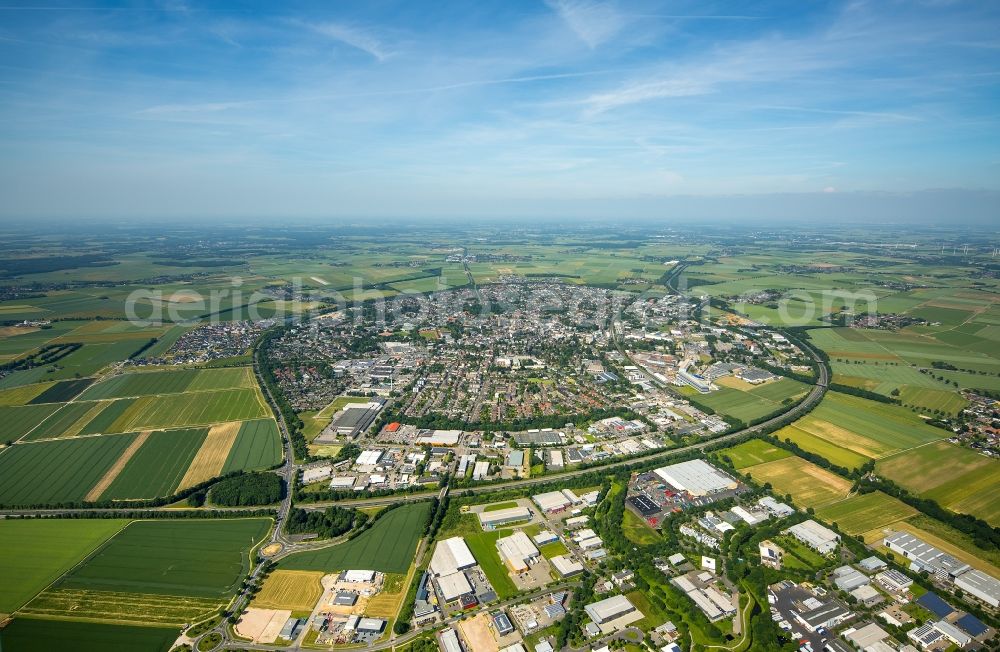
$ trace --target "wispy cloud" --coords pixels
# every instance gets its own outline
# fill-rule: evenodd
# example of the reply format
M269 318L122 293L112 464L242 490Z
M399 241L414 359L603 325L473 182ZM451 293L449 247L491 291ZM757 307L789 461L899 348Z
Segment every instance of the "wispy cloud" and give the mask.
M548 5L552 7L567 25L589 48L594 49L612 38L622 29L626 21L618 11L610 4L588 0L549 0Z
M379 61L384 61L392 54L375 35L369 30L341 23L323 22L308 25L313 31L367 53Z

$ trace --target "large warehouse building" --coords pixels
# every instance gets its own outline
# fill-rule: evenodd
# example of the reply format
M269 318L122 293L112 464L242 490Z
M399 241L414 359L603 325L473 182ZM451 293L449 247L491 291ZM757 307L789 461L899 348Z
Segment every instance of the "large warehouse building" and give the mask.
M977 569L964 572L955 579L955 585L967 593L972 595L994 608L1000 607L1000 581L993 577Z
M532 497L533 500L543 512L550 513L558 512L571 506L571 502L561 491L553 491L536 495Z
M723 491L736 489L739 485L734 479L702 460L696 459L656 469L655 473L665 482L679 491L686 492L693 496L703 496Z
M502 559L513 572L521 572L527 569L539 556L539 551L528 536L522 531L518 530L511 535L497 540L496 545Z
M480 512L478 515L481 527L485 530L491 530L504 525L529 520L531 519L532 515L531 511L526 507L517 506L509 508L491 511Z
M920 569L924 569L942 579L954 578L969 570L970 566L907 532L894 532L884 538L884 545L891 551L901 554L906 558L910 560Z
M798 540L822 554L828 554L835 550L840 540L840 535L813 520L808 520L787 528L784 532L790 534Z
M642 618L643 614L635 608L625 595L617 595L585 606L585 610L595 624L601 628L602 632L607 633L624 627Z
M430 570L437 576L443 576L452 574L475 565L476 561L462 537L453 537L439 542L430 563Z

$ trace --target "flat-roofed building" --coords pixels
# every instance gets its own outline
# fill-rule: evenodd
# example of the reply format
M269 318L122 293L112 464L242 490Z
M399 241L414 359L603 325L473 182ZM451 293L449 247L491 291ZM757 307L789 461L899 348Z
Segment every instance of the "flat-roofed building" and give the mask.
M571 506L572 502L560 491L552 491L533 496L532 499L543 512L550 513L558 512Z
M901 554L912 562L918 570L926 570L941 579L954 578L970 569L970 566L907 532L894 532L884 538L884 544L889 550Z
M583 565L566 555L560 555L551 558L549 561L553 568L563 577L568 577L582 573L584 569Z
M813 520L807 520L787 528L784 532L789 534L798 540L822 554L829 554L835 550L840 540L840 535Z
M587 524L589 520L589 516L584 515L569 518L564 522L565 528L572 530L583 527Z
M486 480L488 478L490 465L488 461L476 461L473 472L473 480L476 481Z
M451 574L441 576L436 579L440 591L445 602L451 602L462 596L473 592L473 589L464 572L460 571Z
M462 537L456 536L439 542L430 563L430 570L437 576L450 575L475 565L476 561Z
M883 601L883 597L880 592L870 585L865 584L850 591L849 594L865 607L870 607Z
M696 459L659 468L654 471L662 480L677 490L685 492L693 496L703 496L728 490L735 490L738 486L737 481L701 459Z
M526 507L517 506L498 510L480 512L478 515L481 527L485 530L491 530L507 524L530 520L532 516L531 511Z
M459 442L463 431L459 430L432 430L430 431L421 431L415 439L416 445L445 446L456 446Z
M443 630L439 636L439 641L442 652L466 652L461 644L457 633L455 629L450 627Z
M376 573L374 570L347 570L343 572L342 577L343 581L350 583L370 583L374 581Z
M894 569L888 569L877 574L874 579L879 585L893 593L901 593L906 591L914 583L911 579L899 571Z
M616 619L621 616L636 610L634 606L625 595L616 595L585 606L585 610L594 622L601 623Z
M354 488L356 480L356 476L340 476L331 478L329 485L330 488L334 490L349 490Z
M1000 604L1000 581L993 577L977 569L971 569L955 578L955 585L995 609Z
M508 615L502 610L491 615L491 624L499 636L503 636L514 631L514 627Z
M532 539L536 546L541 546L558 541L559 539L555 533L547 530L544 530L535 535Z
M382 457L384 451L378 450L364 450L358 457L354 463L358 466L374 466L378 464Z
M540 553L531 540L523 531L518 530L509 536L498 539L496 545L502 559L513 572L521 572L528 569L529 565L538 559Z
M845 638L859 648L864 650L878 642L883 641L890 638L890 634L874 623L869 624L845 634Z
M759 543L759 551L762 564L771 568L777 569L781 569L785 552L783 548L774 543L769 540L766 540Z
M845 565L834 570L832 574L833 581L837 588L845 592L849 592L859 587L870 583L869 577L849 565Z
M302 475L302 483L306 485L329 478L333 472L333 468L330 464L321 466L304 469Z

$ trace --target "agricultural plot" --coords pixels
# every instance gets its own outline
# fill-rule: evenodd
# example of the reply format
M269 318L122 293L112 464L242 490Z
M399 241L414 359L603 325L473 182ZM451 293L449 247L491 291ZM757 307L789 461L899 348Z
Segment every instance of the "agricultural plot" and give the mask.
M195 486L220 475L241 426L240 422L230 422L213 426L207 431L207 435L200 439L200 445L180 481L179 488L184 489Z
M152 432L100 495L100 500L145 499L171 495L178 489L181 480L206 438L207 428Z
M270 412L257 388L242 388L160 396L149 396L137 398L111 426L110 432L128 432L142 430L208 425L225 422L248 420L269 416Z
M828 392L818 407L794 424L795 428L838 447L868 458L878 458L943 438L947 434L941 430L925 424L920 418L904 408L834 392ZM808 440L803 438L803 448L807 448Z
M695 401L705 404L718 413L732 416L746 423L781 409L783 401L805 393L808 387L797 381L789 379L781 379L758 387L746 384L747 389L738 389L734 387L725 386L708 394L698 395Z
M905 452L879 461L876 465L877 472L922 497L933 499L943 506L954 511L973 515L995 526L1000 523L1000 485L997 481L1000 463L970 450L942 441Z
M104 405L103 409L80 429L79 434L83 435L113 433L116 432L114 425L130 408L136 399L119 399L117 400L96 402Z
M176 627L123 626L100 623L65 621L29 618L18 618L0 632L0 647L6 652L52 652L66 650L77 652L104 652L111 649L117 652L167 652L175 641L178 631Z
M900 390L899 399L904 405L917 407L917 408L934 412L938 411L953 416L958 414L968 405L968 401L959 394L950 391L909 386L905 386Z
M259 593L254 598L250 607L270 609L287 609L293 611L311 611L321 597L323 590L320 581L324 574L320 571L306 571L276 570L269 575L264 582Z
M401 506L385 514L368 530L354 539L326 549L296 553L280 561L278 566L284 570L301 570L329 572L353 568L364 568L390 573L405 573L411 564L417 543L423 532L430 510L430 503L425 501Z
M29 401L30 404L57 403L68 401L75 397L92 383L94 379L86 378L58 382L46 388L46 389Z
M89 402L75 402L62 404L59 409L46 418L33 429L29 435L25 437L25 441L33 441L41 439L49 439L63 437L71 437L81 429L91 419L97 416L93 409L102 407L99 403Z
M263 469L279 464L283 458L282 445L276 422L272 419L260 419L243 422L222 469L222 474L238 470Z
M0 361L13 359L30 352L44 345L50 341L76 328L81 322L64 321L52 323L46 328L0 327ZM0 319L9 319L0 308Z
M2 431L2 437L4 441L15 441L26 435L41 422L61 407L57 404L46 404L44 405L5 406L0 406L0 423L4 424Z
M55 383L49 382L29 385L25 385L8 389L0 390L0 406L15 406L24 405L28 403L37 396L53 385Z
M253 387L255 383L251 370L245 367L237 368L205 369L187 369L123 374L101 382L91 387L81 396L81 400L91 400L159 395L212 390Z
M740 469L768 462L790 457L791 453L781 448L776 447L762 440L756 439L751 439L734 447L723 450L721 454L728 456L735 468Z
M0 380L0 389L53 380L66 380L91 376L112 363L125 360L143 345L143 340L135 339L127 340L97 343L86 343L79 349L53 363L15 372Z
M111 467L131 443L136 435L118 435L105 437L93 437L15 445L0 452L0 504L14 506L82 501L92 487Z
M822 507L816 511L816 516L829 523L836 523L841 530L852 535L861 534L868 531L883 528L916 515L918 511L899 500L881 492L872 492L865 494L853 496L843 501Z
M803 422L796 422L796 424L787 426L773 434L783 441L788 440L798 445L804 450L818 454L836 465L846 468L858 468L870 459L866 456L836 445L799 427Z
M263 539L271 527L271 519L202 519L143 521L133 522L83 563L65 576L55 587L61 589L179 596L223 600L233 592L250 567L249 550Z
M43 592L20 611L22 615L49 618L77 618L126 625L173 625L175 629L184 624L203 620L214 615L220 606L219 599L192 597L180 595L140 594L132 592L121 592L79 589L52 588Z
M847 497L851 487L850 481L796 456L792 456L782 459L768 462L743 469L744 473L748 473L759 483L770 483L776 492L781 495L790 494L795 502L802 507L819 507L842 500Z
M14 612L126 525L128 521L109 519L42 519L12 520L0 520L0 547L3 551L0 561L0 575L4 580L0 587L0 614Z

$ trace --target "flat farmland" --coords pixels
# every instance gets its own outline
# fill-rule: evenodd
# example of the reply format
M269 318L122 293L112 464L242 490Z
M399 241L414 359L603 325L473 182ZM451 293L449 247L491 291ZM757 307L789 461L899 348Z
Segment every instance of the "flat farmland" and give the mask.
M429 515L430 502L421 502L401 506L392 510L377 520L371 528L354 539L326 549L296 553L280 561L279 568L286 570L301 570L330 572L354 568L371 569L389 573L405 573L412 562L417 543L422 534Z
M900 390L899 399L905 405L910 405L927 410L939 410L953 416L958 414L968 405L968 401L956 392L934 389L906 386Z
M50 387L55 383L47 382L21 386L3 390L0 390L0 406L17 406L26 404Z
M22 609L20 613L34 617L82 619L129 625L172 625L178 627L183 624L203 620L213 615L221 605L218 599L193 597L178 595L168 595L58 588L52 588L43 592Z
M238 368L204 369L186 369L122 374L93 385L81 396L81 400L90 400L147 396L236 388L249 388L255 386L255 380L250 369L246 367Z
M196 597L223 600L232 593L250 567L249 549L263 539L272 524L270 519L246 519L137 521L132 523L61 580L56 588L95 591Z
M101 500L145 499L172 495L208 434L206 428L180 430L153 432L100 496Z
M0 647L6 652L57 652L67 650L75 652L104 652L111 649L117 652L168 652L177 636L178 628L171 627L122 626L100 623L64 621L32 618L18 618L0 632Z
M89 491L116 461L136 436L129 434L103 437L91 437L15 445L0 452L0 504L14 506L82 501Z
M99 403L85 402L59 404L58 409L43 420L25 437L25 441L32 441L42 439L51 439L64 436L77 423L97 415L92 413L95 407L100 407Z
M3 441L15 441L27 434L41 422L61 407L57 404L46 404L44 405L0 406L0 423L5 424L2 433Z
M12 613L19 608L124 527L129 521L110 519L38 519L16 520L0 520L0 575L5 580L0 586L0 613Z
M951 510L970 514L982 519L995 526L1000 523L1000 484L997 479L1000 468L1000 463L968 449L941 441L880 460L876 465L877 472L920 496L932 499Z
M276 422L272 419L260 419L243 422L222 470L223 475L231 471L268 468L281 462L283 458L282 445Z
M808 389L807 385L791 379L780 379L757 387L733 378L720 379L721 388L708 394L698 394L696 400L707 405L717 412L735 417L743 421L748 422L779 410L784 400L803 395Z
M759 439L751 439L734 447L723 450L721 454L728 456L735 468L740 469L768 462L790 457L791 453Z
M256 608L279 609L286 609L294 611L312 611L322 594L323 590L320 581L324 574L320 571L309 571L275 570L265 579L260 591L253 599L251 606Z
M796 456L789 457L753 466L743 469L743 473L748 473L757 481L770 483L776 492L781 495L790 494L795 502L802 507L819 507L842 500L847 497L851 487L850 481Z
M841 530L852 535L861 534L870 530L883 528L916 515L918 511L899 500L881 492L870 493L853 496L843 501L825 506L816 511L816 516L829 523L836 523Z
M773 434L781 440L789 440L798 445L804 450L821 455L826 459L835 464L847 468L858 468L870 459L866 456L836 445L799 427L805 423L801 421L785 427Z
M834 445L870 458L878 458L946 437L945 431L926 425L920 418L905 408L829 391L820 404L810 414L796 422L794 426Z
M192 394L180 394L160 396L148 396L139 398L111 425L111 431L123 432L178 427L207 425L224 422L248 420L269 416L270 412L257 388L242 388L199 392Z
M43 391L28 402L32 404L49 403L58 403L68 401L75 397L93 382L93 379L86 378L57 382L49 386Z

